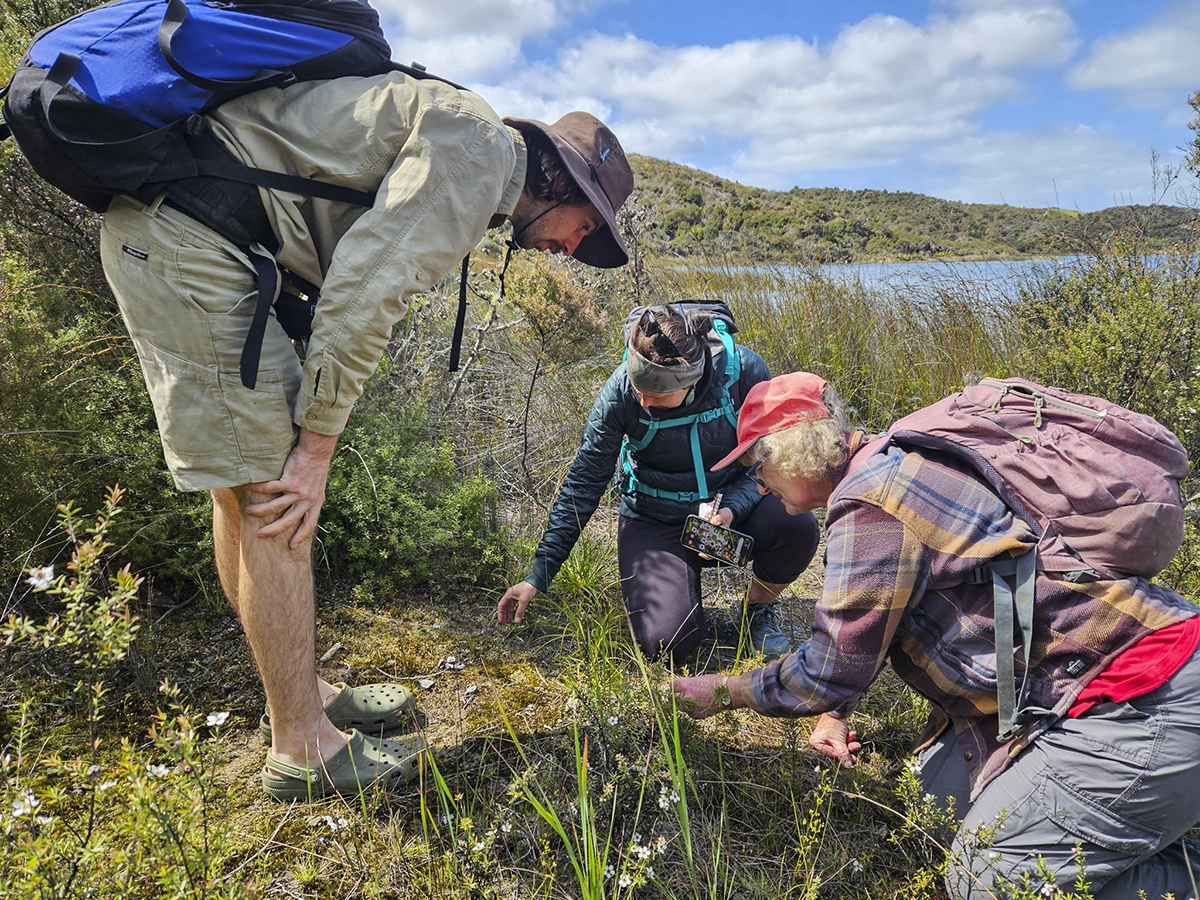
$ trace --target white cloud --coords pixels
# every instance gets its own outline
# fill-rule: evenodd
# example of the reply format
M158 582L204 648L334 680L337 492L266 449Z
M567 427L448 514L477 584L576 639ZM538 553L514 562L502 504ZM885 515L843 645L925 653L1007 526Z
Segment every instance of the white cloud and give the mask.
M1111 89L1142 92L1157 89L1195 89L1200 83L1200 54L1197 50L1197 40L1200 35L1200 7L1193 2L1175 6L1151 24L1126 34L1102 38L1095 42L1086 58L1070 71L1070 82L1080 89Z
M1152 201L1151 148L1127 141L1085 125L1020 132L975 134L960 140L931 146L922 158L930 173L921 191L966 202L1005 203L1015 206L1038 208L1057 206L1085 211L1115 205Z
M1018 66L1059 64L1072 52L1072 23L1053 8L969 11L956 18L942 16L921 27L890 16L873 16L846 28L829 47L787 36L733 43L722 47L663 47L631 36L590 35L559 55L553 65L536 66L519 75L520 93L572 99L562 112L591 98L616 110L620 118L612 124L628 150L686 161L705 148L738 139L743 149L729 162L738 179L777 186L796 170L819 170L890 162L921 144L962 136L973 130L972 117L996 102L1021 95L1022 83L1011 70Z
M605 0L372 0L378 10L395 59L402 62L419 60L431 71L461 83L510 70L520 59L522 45L525 40L553 31L583 10Z
M1008 104L1037 120L1037 69L1056 77L1080 49L1075 25L1065 9L1079 9L1072 0L930 0L934 12L922 23L877 14L847 26L829 43L783 34L713 46L663 46L633 34L582 33L572 29L578 13L625 0L373 0L384 15L397 60L418 59L435 72L474 87L502 114L553 120L573 109L589 110L610 124L628 150L683 162L749 184L785 189L795 184L874 178L892 166L891 186L957 199L1038 207L1059 203L1086 209L1150 199L1149 149L1119 137L1120 118L1111 119L1102 129L1071 125L998 132L992 111ZM1128 100L1133 89L1200 86L1200 58L1187 39L1200 33L1200 9L1194 0L1186 0L1154 23L1131 33L1098 41L1069 75L1075 87L1120 89ZM551 58L534 58L551 36L562 48ZM1071 122L1071 111L1060 106L1053 114L1057 122ZM1172 115L1187 113L1176 90Z

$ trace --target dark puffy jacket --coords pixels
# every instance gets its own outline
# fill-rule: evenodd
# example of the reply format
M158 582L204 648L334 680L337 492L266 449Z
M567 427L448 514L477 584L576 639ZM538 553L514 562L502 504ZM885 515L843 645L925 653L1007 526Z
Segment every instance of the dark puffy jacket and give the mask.
M668 420L721 407L725 374L724 351L708 355L704 374L691 404L670 410L645 410L638 404L623 362L607 380L591 410L577 454L551 510L548 525L537 550L534 566L526 580L544 592L570 553L614 475L624 437L640 438L646 430L639 420L643 415ZM661 428L651 443L631 458L636 479L650 487L675 492L696 492L697 485L691 447L691 425ZM724 415L699 424L698 434L710 493L720 490L723 494L722 505L734 511L735 525L746 518L761 499L755 485L736 464L716 473L706 471L737 445L736 428ZM699 505L627 490L624 476L618 472L622 515L680 525ZM741 362L740 379L728 391L735 409L740 409L745 396L752 386L771 377L765 362L754 352L737 344Z

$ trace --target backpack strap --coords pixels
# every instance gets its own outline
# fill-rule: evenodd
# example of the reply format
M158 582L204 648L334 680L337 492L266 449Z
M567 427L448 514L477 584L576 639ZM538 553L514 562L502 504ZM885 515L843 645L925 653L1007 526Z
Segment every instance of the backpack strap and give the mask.
M741 366L740 355L723 321L714 318L714 329L723 344L726 359L721 404L703 412L665 420L647 416L639 416L639 423L647 427L641 438L624 437L621 452L621 478L620 489L625 493L642 493L654 497L675 500L682 503L690 503L711 499L714 495L709 488L698 435L698 425L724 416L736 430L737 412L733 405L730 388L740 377ZM690 440L697 491L677 492L653 488L639 481L633 473L631 455L647 448L661 428L680 427L691 425Z
M371 208L377 193L357 190L345 186L289 174L246 166L240 163L211 159L196 159L197 175L223 178L227 180L349 204Z
M178 62L173 51L172 44L175 34L188 18L189 10L184 0L169 0L158 34L158 46L164 58L173 70L194 85L215 93L228 91L247 92L273 87L283 87L296 81L294 73L265 68L252 79L226 80L206 78L191 71Z
M1035 710L1024 705L1033 635L1033 614L1036 580L1036 550L1031 550L1018 558L994 559L986 564L992 580L995 637L998 716L999 728L998 739L1003 742L1012 739L1021 729L1020 719L1025 712L1049 712L1039 708ZM1015 645L1014 616L1016 624L1021 632L1026 663L1019 691L1015 679ZM1005 576L1015 576L1015 590L1010 588Z
M258 289L255 310L239 362L241 383L250 390L255 388L267 320L279 288L279 274L275 257L257 242L246 249L254 263L257 275Z

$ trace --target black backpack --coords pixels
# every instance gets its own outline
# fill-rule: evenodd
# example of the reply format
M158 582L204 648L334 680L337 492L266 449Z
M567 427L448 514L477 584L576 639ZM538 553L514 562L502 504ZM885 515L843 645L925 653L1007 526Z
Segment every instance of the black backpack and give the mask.
M432 77L422 67L394 64L376 12L365 0L274 0L266 3L195 0L114 0L40 31L0 96L4 100L0 140L12 136L32 167L45 180L96 212L104 212L115 195L128 194L146 203L163 193L165 202L210 227L253 255L258 275L260 299L241 359L242 382L254 388L262 340L278 275L274 255L279 249L257 191L260 186L364 206L373 205L374 194L300 177L245 166L236 160L214 135L203 114L225 101L256 90L302 81L400 71L419 78ZM294 339L309 337L317 290L307 286L308 299L281 293L278 317Z

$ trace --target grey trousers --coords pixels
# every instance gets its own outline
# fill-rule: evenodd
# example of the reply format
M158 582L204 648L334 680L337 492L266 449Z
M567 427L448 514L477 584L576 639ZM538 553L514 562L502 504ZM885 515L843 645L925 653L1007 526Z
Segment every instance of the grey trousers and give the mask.
M1197 896L1192 879L1200 884L1200 841L1183 841L1181 836L1200 820L1200 650L1161 688L1128 702L1099 704L1079 718L1061 720L1028 748L970 804L966 770L952 733L920 755L921 775L926 791L940 798L956 797L956 810L967 810L952 845L947 885L951 898L1007 898L1010 885L1027 885L1036 890L1047 884L1071 890L1083 868L1096 900L1134 900L1141 890L1151 900L1172 892L1178 900Z

